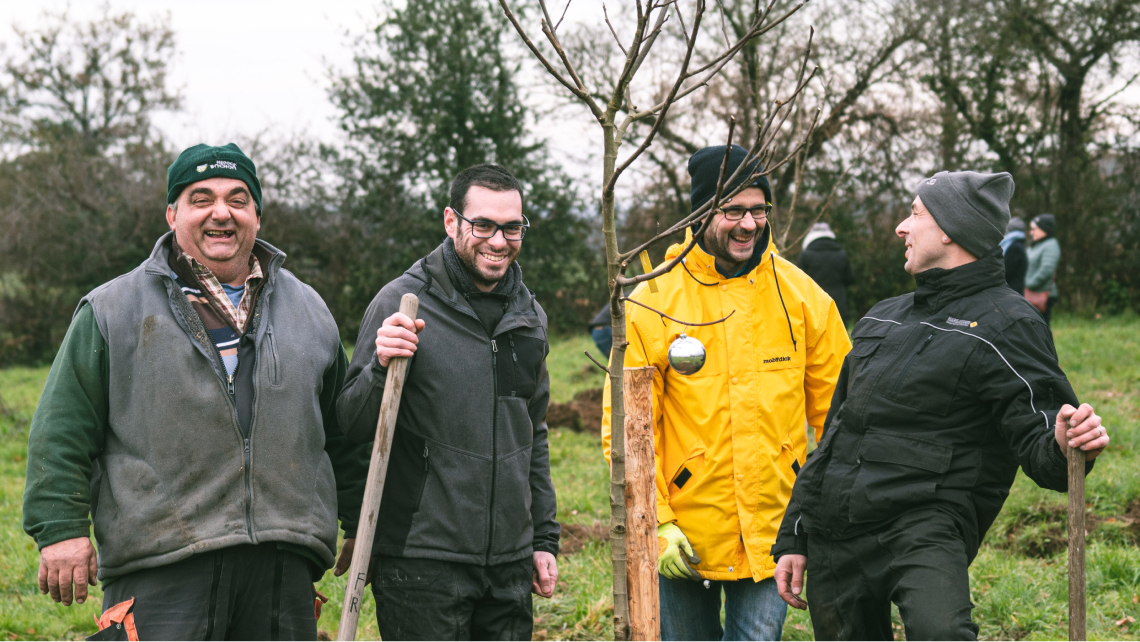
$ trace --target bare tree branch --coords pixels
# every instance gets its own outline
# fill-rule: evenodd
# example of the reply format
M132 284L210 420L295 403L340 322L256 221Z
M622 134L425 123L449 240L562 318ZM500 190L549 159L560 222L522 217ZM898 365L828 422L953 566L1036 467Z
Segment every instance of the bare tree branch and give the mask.
M602 5L605 22L609 29L622 53L628 57L628 52L620 40L609 18L605 3L603 1Z

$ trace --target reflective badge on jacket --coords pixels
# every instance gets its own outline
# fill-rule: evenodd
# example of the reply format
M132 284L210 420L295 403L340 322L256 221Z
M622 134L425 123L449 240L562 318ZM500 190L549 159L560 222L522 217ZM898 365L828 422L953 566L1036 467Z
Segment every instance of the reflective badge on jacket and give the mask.
M99 628L98 632L85 640L110 641L138 641L139 639L135 626L134 616L132 610L135 598L133 597L128 600L115 605L104 611L101 617L96 619L96 623Z

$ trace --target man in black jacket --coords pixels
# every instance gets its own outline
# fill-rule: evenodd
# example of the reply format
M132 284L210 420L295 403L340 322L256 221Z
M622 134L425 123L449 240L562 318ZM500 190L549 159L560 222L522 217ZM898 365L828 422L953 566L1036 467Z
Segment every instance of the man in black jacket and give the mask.
M479 165L463 171L453 180L444 219L448 237L438 248L380 290L365 314L337 408L341 424L352 439L365 442L374 438L389 359L410 357L379 514L371 574L380 633L384 639L530 639L533 622L531 591L550 598L556 585L559 536L545 419L549 397L547 317L524 283L516 258L528 225L523 212L522 185L498 165ZM397 312L402 295L411 292L420 298L417 321Z
M890 602L898 604L908 639L974 639L978 630L972 621L967 569L1008 494L1019 466L1040 486L1062 492L1067 489L1066 446L1085 451L1086 473L1110 440L1091 406L1079 403L1058 364L1049 328L1023 297L1006 287L999 243L1008 218L1013 182L1008 173L941 172L921 183L910 216L895 230L907 245L905 269L917 278L917 291L879 303L853 328L853 347L843 365L821 443L801 469L772 554L778 562L775 576L782 596L793 608L807 608L800 596L805 568L811 578L809 601L815 633L819 639L891 639Z

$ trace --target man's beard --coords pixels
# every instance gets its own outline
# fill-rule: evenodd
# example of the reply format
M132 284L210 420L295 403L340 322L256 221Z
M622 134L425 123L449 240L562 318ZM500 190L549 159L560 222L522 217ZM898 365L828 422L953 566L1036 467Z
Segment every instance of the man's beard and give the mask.
M730 264L736 264L746 262L751 258L754 253L759 240L764 234L765 228L758 227L752 234L752 244L746 256L742 258L737 258L730 252L731 240L730 238L731 234L726 234L723 236L708 233L712 230L707 230L705 234L705 244L708 251L713 257Z
M491 278L486 275L478 268L474 249L469 244L465 243L461 246L456 244L456 254L472 282L477 286L492 288L504 277L517 256L517 250L508 254L508 258L504 260L505 269L502 274Z

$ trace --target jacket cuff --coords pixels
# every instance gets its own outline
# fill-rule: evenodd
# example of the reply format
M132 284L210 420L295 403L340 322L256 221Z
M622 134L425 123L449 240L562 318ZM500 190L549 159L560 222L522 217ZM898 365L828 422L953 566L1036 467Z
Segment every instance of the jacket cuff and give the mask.
M559 555L559 545L556 543L551 543L547 541L535 541L532 547L535 552L546 552L551 554L556 557Z
M771 555L777 564L783 555L795 554L807 556L807 535L792 535L778 538L771 550Z
M659 526L670 522L676 522L677 518L671 507L666 504L664 505L658 502L657 509L657 522Z
M372 372L380 377L378 381L384 381L388 368L387 366L381 366L377 355L373 351L369 367ZM378 379L374 378L374 382Z
M90 538L90 520L84 519L82 520L71 520L54 524L46 527L35 535L35 540L37 545L40 550L48 546L71 539L80 538Z

